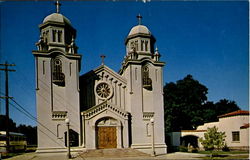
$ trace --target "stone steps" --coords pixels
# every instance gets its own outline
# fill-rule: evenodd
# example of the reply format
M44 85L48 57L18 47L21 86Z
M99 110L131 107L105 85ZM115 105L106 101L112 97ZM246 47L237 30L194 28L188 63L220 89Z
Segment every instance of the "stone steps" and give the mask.
M88 150L79 154L79 157L85 158L88 157L103 157L107 158L124 157L149 157L150 155L139 151L134 149L128 148L124 148L126 149L96 149Z

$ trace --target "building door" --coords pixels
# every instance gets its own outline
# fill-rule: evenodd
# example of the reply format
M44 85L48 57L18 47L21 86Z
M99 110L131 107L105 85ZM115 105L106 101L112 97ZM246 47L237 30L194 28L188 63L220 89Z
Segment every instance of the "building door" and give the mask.
M98 127L97 130L97 148L101 149L108 148L116 148L117 146L117 142L116 127L108 127L104 126L102 127Z

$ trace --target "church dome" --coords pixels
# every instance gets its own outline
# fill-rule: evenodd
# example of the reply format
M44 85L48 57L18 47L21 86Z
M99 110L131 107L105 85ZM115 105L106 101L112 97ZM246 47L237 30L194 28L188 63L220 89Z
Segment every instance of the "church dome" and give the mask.
M130 36L138 34L144 34L151 35L151 33L147 27L143 25L136 25L138 26L134 26L130 31L128 36Z
M71 23L68 18L67 18L61 14L59 13L54 13L52 14L51 14L46 17L45 18L43 21L43 23L50 22L56 22L63 23L71 25Z

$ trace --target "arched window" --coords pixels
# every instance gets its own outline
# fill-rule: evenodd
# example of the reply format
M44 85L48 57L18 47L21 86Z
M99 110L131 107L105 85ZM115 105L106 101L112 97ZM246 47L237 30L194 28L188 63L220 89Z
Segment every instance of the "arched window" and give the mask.
M53 83L54 83L60 86L65 86L65 77L63 73L62 72L62 63L60 59L59 58L55 58L53 61L53 67L52 65L53 69L53 77L52 79Z
M135 47L134 41L133 40L130 44L130 48L132 51Z
M149 79L149 68L146 66L145 65L142 69L142 71L143 77L142 75L143 79L143 88L150 90L152 90L152 81L150 77Z
M144 40L141 40L141 51L145 50L143 49L144 47L143 48L144 44Z
M138 40L136 40L135 43L135 50L138 51Z
M148 41L145 41L145 51L148 51Z
M62 31L59 30L58 33L58 42L62 42Z
M56 30L52 30L52 41L55 42L56 40Z

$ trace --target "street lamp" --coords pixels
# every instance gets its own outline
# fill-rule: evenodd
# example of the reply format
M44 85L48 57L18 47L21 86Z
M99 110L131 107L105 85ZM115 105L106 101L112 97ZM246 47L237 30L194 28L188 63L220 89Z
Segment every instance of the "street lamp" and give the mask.
M151 136L152 140L152 151L151 156L155 156L155 152L154 139L154 120L152 117L150 120L152 127L152 132Z
M71 158L70 147L70 142L69 135L70 125L70 121L67 117L65 120L65 122L67 126L67 158L70 159Z

